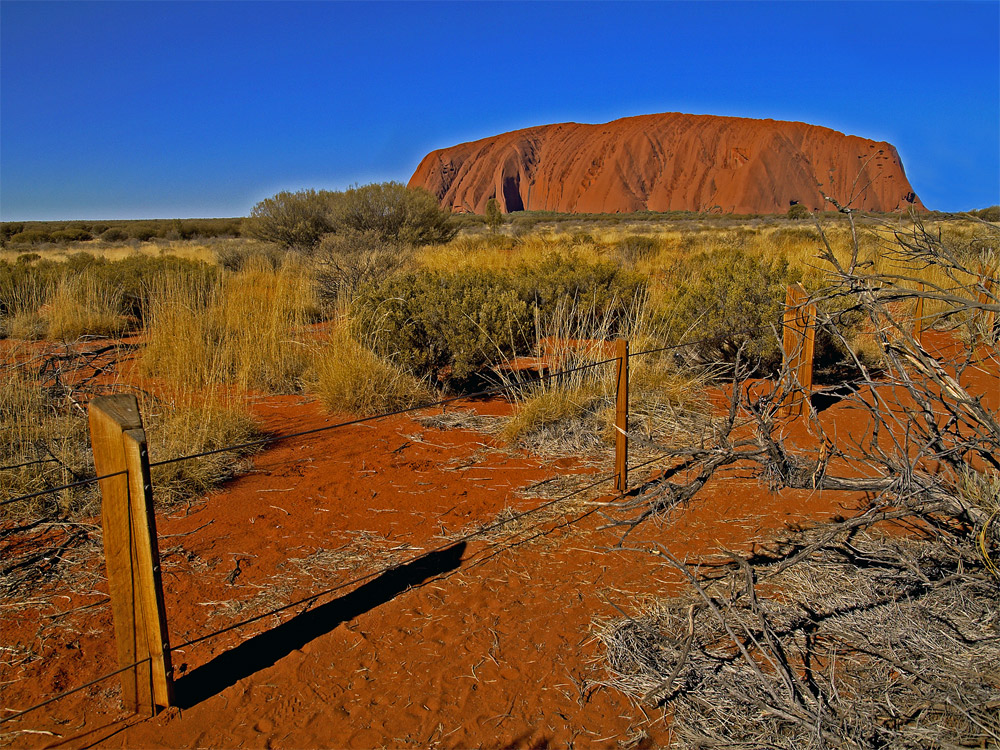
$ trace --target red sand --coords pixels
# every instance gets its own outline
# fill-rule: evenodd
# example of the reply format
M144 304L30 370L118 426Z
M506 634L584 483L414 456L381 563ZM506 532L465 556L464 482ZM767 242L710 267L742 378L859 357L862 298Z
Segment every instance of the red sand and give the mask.
M426 747L612 747L647 736L650 743L665 744L669 736L660 714L596 684L604 677L591 622L634 611L644 598L677 591L679 576L649 551L657 540L681 558L705 557L725 549L747 552L785 527L847 514L861 499L841 493L766 490L746 469L733 468L715 478L689 506L634 533L624 550L611 549L619 538L588 505L568 504L565 514L513 540L524 542L503 551L482 539L434 556L426 568L355 584L320 598L304 614L301 606L174 652L179 704L153 718L129 717L120 708L116 677L0 726L3 744L21 747ZM256 457L255 470L190 508L176 508L157 517L171 642L176 646L262 612L447 544L446 536L492 519L506 507L529 508L544 500L513 497L512 491L546 478L588 470L571 460L545 461L496 449L487 436L468 430L438 430L401 417L296 439L275 446ZM73 593L67 585L38 592L36 602L0 610L5 662L18 662L27 646L37 658L0 670L3 709L24 708L116 668L109 607L72 611L103 597L86 588L87 576L100 568L100 556L90 555L72 570L84 593ZM256 406L273 431L290 432L336 421L306 399L274 396ZM302 569L303 559L353 546L366 546L370 557L345 567ZM865 416L842 403L823 411L823 423L843 434L864 432ZM978 373L992 409L998 408L997 372ZM791 444L814 445L801 420L787 427Z
M911 206L925 210L907 179L897 151L890 143L878 142L806 123L671 113L624 118L604 124L565 123L533 127L433 151L423 159L408 184L426 188L453 210L483 214L489 198L496 198L504 213L523 210L592 213L677 210L785 214L794 200L812 210L833 210L823 193L853 208L868 211L891 211Z

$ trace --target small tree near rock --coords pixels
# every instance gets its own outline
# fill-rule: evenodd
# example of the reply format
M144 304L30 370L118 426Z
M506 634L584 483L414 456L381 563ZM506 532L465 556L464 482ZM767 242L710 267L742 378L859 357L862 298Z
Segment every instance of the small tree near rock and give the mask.
M485 215L485 221L491 232L496 233L505 221L496 198L490 198L486 204Z

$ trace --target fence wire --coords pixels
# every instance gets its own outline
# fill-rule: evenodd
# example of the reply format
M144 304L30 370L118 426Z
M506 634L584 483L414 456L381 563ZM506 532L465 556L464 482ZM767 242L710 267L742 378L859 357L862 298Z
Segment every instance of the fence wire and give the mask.
M522 385L519 380L479 391L357 419L302 431L268 437L192 454L185 455L150 463L150 468L212 455L268 445L285 440L324 432L445 405L459 401L495 395ZM72 488L89 484L124 473L118 472L111 474L86 478L75 482L8 499L0 502L0 507ZM543 382L555 378L560 378L576 372L590 369L619 361L617 356L585 364L539 376L536 382ZM628 358L680 349L714 341L717 337L703 339L629 353ZM773 326L758 326L737 331L731 335L740 335L773 330Z

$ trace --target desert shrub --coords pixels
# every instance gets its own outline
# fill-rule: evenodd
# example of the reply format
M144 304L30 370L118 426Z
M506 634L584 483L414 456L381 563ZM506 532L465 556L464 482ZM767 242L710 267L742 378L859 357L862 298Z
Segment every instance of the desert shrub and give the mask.
M495 198L491 198L487 201L484 219L491 232L496 233L499 228L503 225L504 221L503 215Z
M50 236L53 242L66 243L92 240L93 238L90 232L81 228L68 228L53 232Z
M536 263L518 265L508 272L510 287L516 290L521 299L533 307L543 319L553 316L566 301L572 301L572 310L578 324L595 316L610 315L608 337L618 336L618 325L635 298L643 293L645 286L644 278L632 271L624 270L607 260L589 259L571 250L563 253L552 251L547 253Z
M985 208L971 211L970 214L984 221L993 222L1000 222L1000 206L996 205Z
M355 318L365 330L379 330L378 353L391 357L421 376L439 377L446 368L459 380L496 361L531 350L536 318L547 319L560 310L573 319L568 324L575 325L596 315L609 319L608 336L616 337L632 300L644 289L641 278L606 261L584 259L574 253L550 252L534 263L494 269L466 266L455 269L424 269L393 277L360 293L355 305Z
M348 303L363 286L378 285L408 262L413 253L409 245L384 239L374 231L361 231L348 230L325 236L318 246L315 259L319 292L326 302L331 303L340 300Z
M700 342L690 348L691 355L705 362L721 361L732 362L741 347L745 355L772 367L781 362L780 342L766 328L773 325L779 331L787 285L800 280L801 272L791 268L785 257L767 258L753 255L738 247L729 247L698 255L674 266L669 275L686 280L679 283L672 298L667 304L663 317L668 339L676 341L693 340Z
M356 232L375 232L382 240L421 245L446 242L453 238L457 230L452 224L450 212L443 210L434 196L422 188L409 188L397 182L386 182L354 187L342 193L334 194L331 204L331 221L334 231L349 230Z
M307 378L310 390L316 394L328 410L347 412L364 416L407 407L432 400L431 390L398 365L378 356L372 349L358 342L345 327L337 327L330 336L313 354Z
M127 225L127 230L129 238L143 242L148 241L159 235L160 231L158 227L153 223L141 222Z
M108 242L123 242L130 238L127 231L120 227L110 227L102 232L99 236L101 240Z
M43 257L37 253L24 253L17 256L16 261L19 264L23 263L28 264L41 259Z
M365 290L358 297L354 305L356 331L372 332L377 353L393 360L415 373L437 379L447 367L454 378L463 379L488 363L513 354L516 349L525 347L532 320L529 306L505 281L504 275L472 269L465 269L454 273L427 271L412 272L392 277L376 287Z
M9 240L11 244L29 244L33 245L46 243L52 241L51 235L47 232L40 230L24 230L11 236Z
M242 231L252 237L287 248L310 252L316 245L322 236L333 229L330 219L330 192L309 189L293 192L283 191L256 204L242 224Z
M790 206L787 212L787 216L789 219L798 220L809 218L810 213L808 209L804 204L797 203Z

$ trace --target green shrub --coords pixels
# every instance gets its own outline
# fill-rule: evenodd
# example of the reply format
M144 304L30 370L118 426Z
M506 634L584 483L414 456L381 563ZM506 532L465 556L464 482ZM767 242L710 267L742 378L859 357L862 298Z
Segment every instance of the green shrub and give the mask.
M134 224L130 224L127 229L129 238L141 241L148 241L157 236L159 231L158 227L149 223L138 223Z
M488 363L510 356L519 348L524 348L534 320L528 306L506 283L502 275L476 269L468 269L453 273L422 271L397 276L361 294L356 301L354 318L358 335L365 334L374 341L377 353L397 362L418 375L440 379L448 367L453 378L464 379Z
M501 271L469 268L453 271L420 270L397 276L362 292L355 302L355 321L362 331L372 332L378 354L392 358L418 375L439 378L449 369L450 375L460 380L497 361L530 351L534 338L536 320L562 315L567 326L574 327L582 320L599 316L607 321L609 335L614 336L626 317L633 300L645 288L641 279L633 273L623 271L608 261L586 261L574 253L562 254L552 252L538 264L524 265Z
M11 236L9 241L13 244L40 244L50 242L53 240L49 233L41 230L25 230Z
M121 242L129 239L129 233L124 229L120 227L110 227L99 234L101 240L108 242Z
M804 204L797 203L790 206L787 213L787 218L795 220L807 219L811 215L808 209Z
M738 247L731 247L697 255L672 269L670 276L687 279L678 284L674 295L662 318L666 324L668 339L675 341L700 341L689 350L693 357L705 362L732 362L742 346L745 355L773 368L781 361L780 343L766 328L773 325L779 331L787 285L801 279L801 272L791 269L785 257L765 258L753 255Z
M53 232L51 235L52 242L66 243L84 241L88 241L93 239L91 233L81 228L69 228Z
M373 232L386 241L422 245L447 242L455 236L457 229L452 223L450 212L443 210L434 196L423 188L409 188L397 182L387 182L351 188L343 193L333 194L331 202L331 223L334 231Z
M542 318L553 316L561 305L568 303L578 319L609 316L614 330L617 314L625 311L645 287L644 279L635 272L621 269L612 262L604 260L587 260L571 250L565 253L551 252L538 264L517 266L508 273L510 286L516 290L521 299L536 309Z
M490 198L486 204L485 215L485 223L494 234L504 223L504 218L496 198Z

